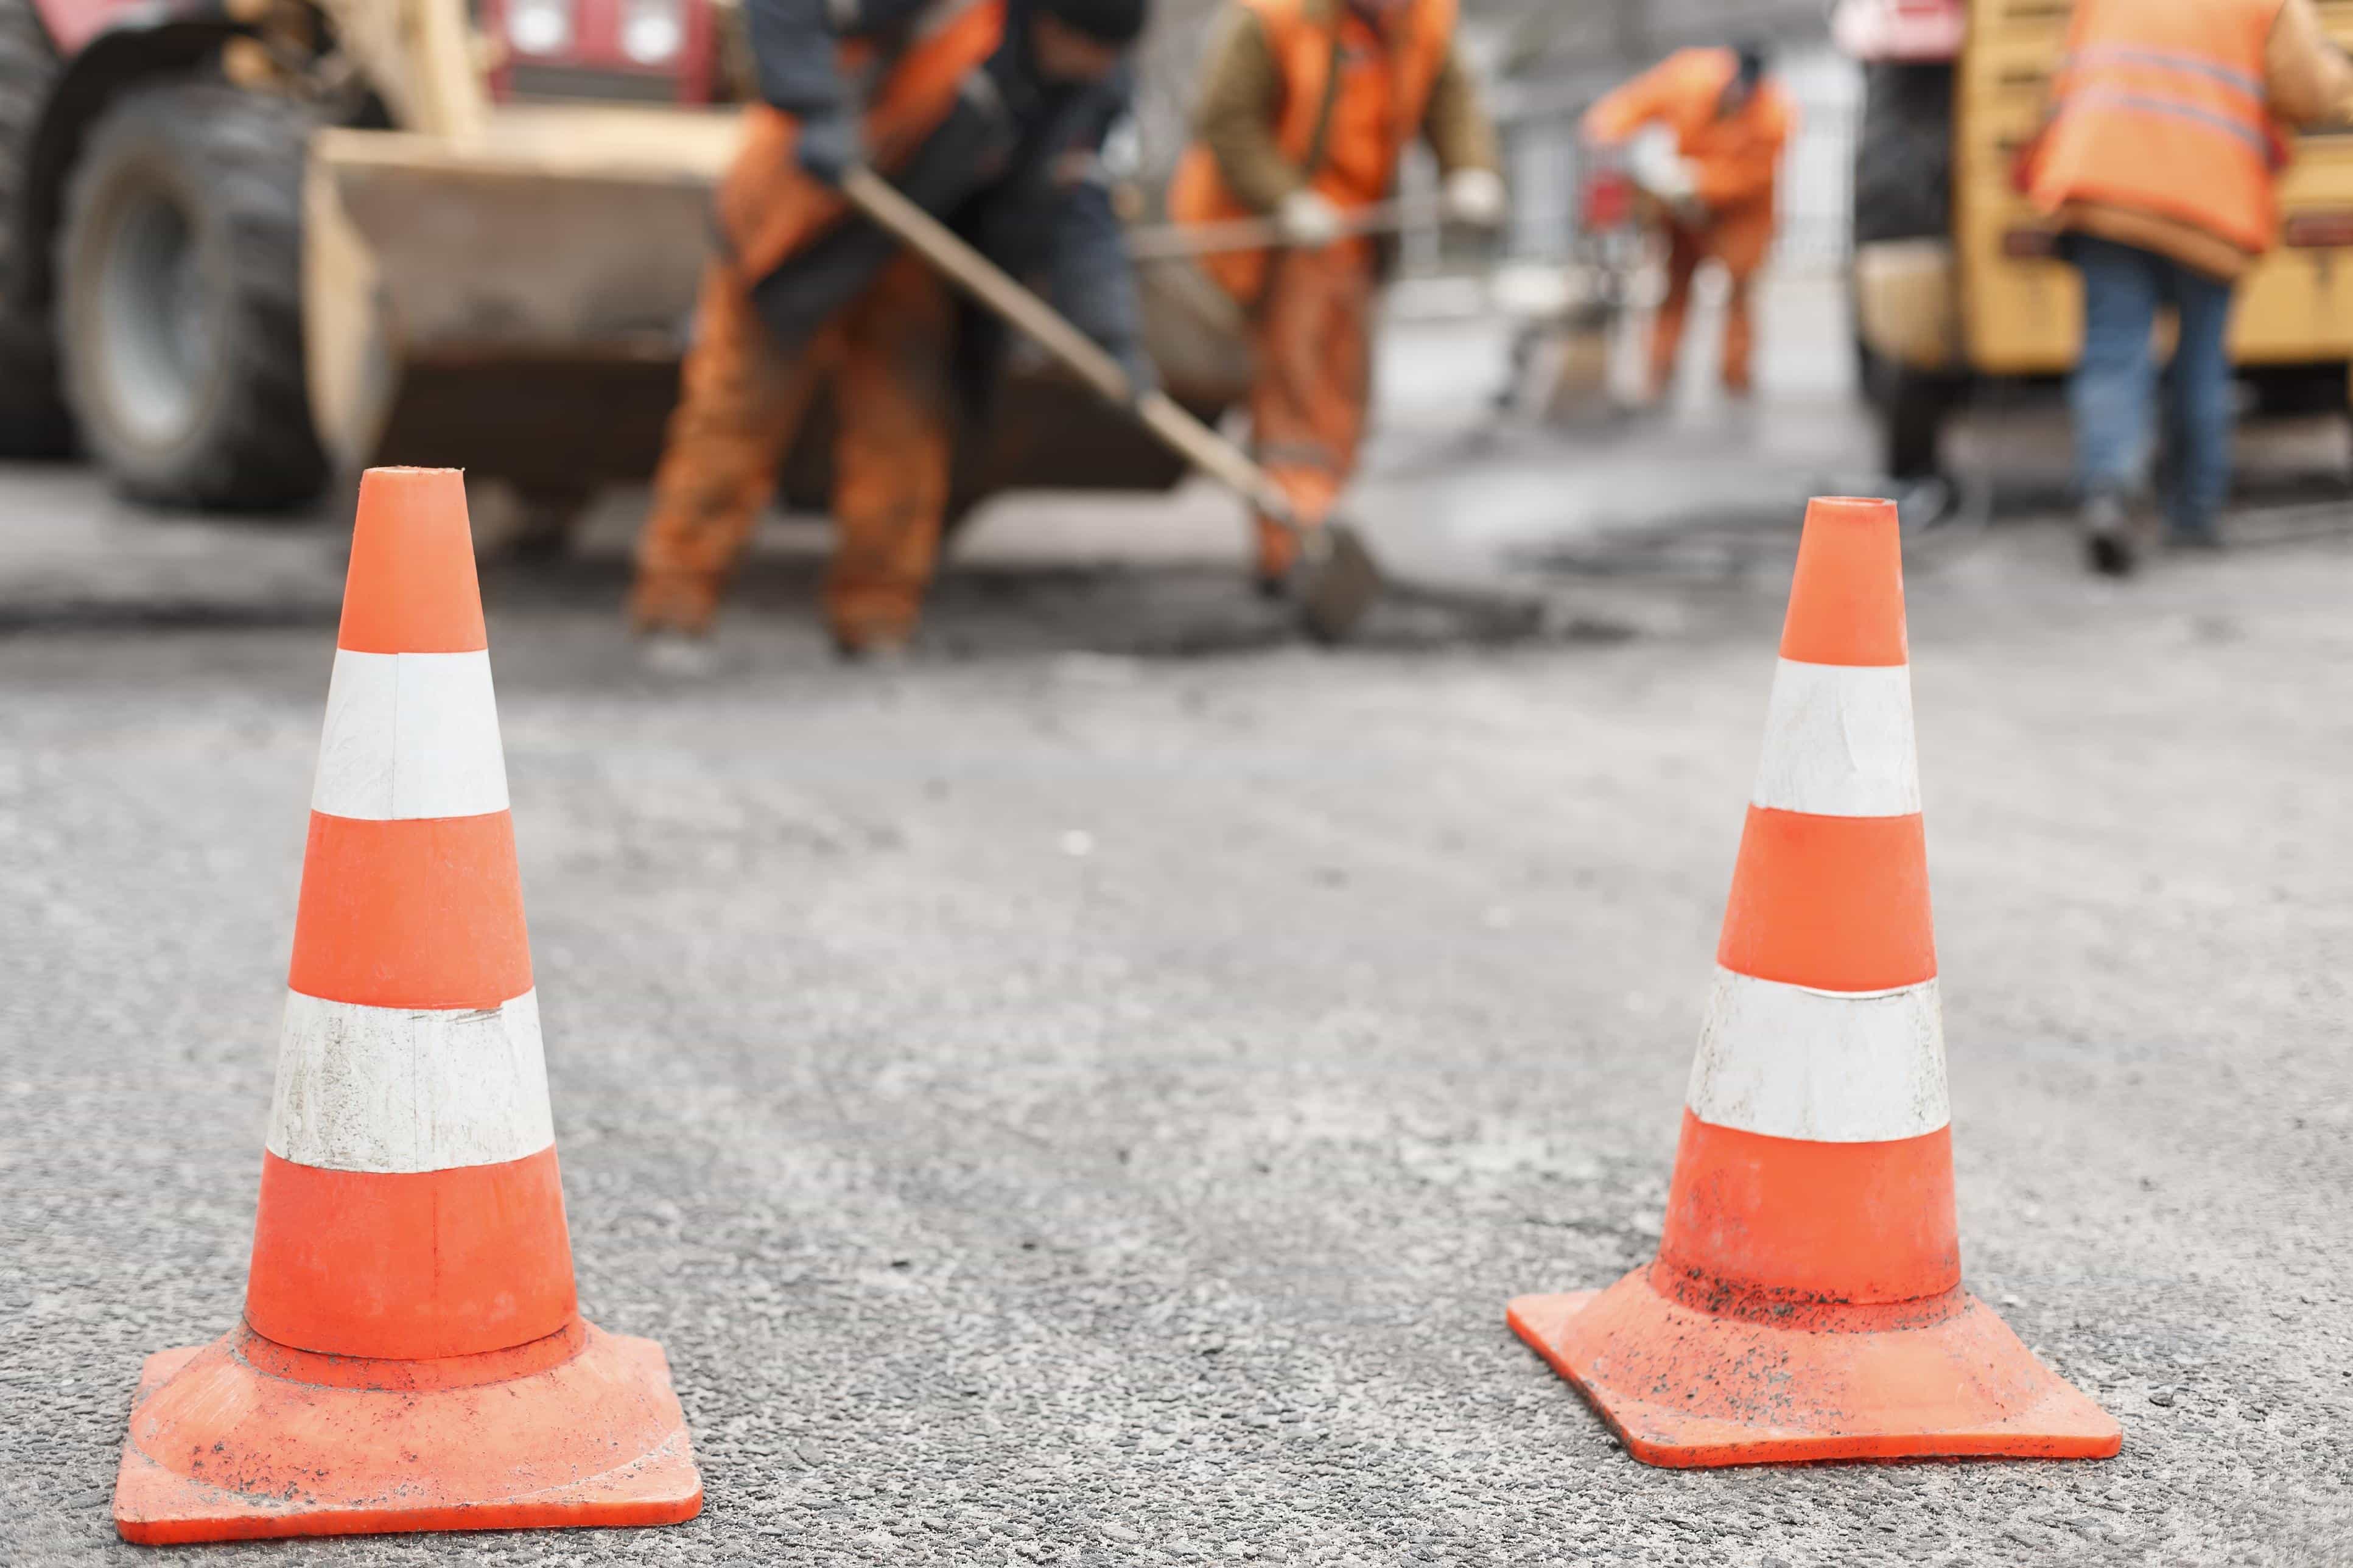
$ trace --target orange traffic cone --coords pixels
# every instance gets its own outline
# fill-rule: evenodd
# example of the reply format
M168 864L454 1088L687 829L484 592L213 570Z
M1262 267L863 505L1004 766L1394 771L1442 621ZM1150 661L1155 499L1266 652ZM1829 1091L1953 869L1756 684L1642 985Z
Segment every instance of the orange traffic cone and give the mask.
M2042 1363L1960 1281L1944 1058L1913 735L1897 523L1889 502L1825 498L1809 506L1768 711L1765 753L1736 866L1657 1259L1604 1290L1520 1298L1509 1305L1511 1326L1588 1398L1637 1458L1664 1466L1936 1456L2109 1457L2121 1447L2118 1424Z
M487 647L460 477L455 470L375 469L364 478L313 801L243 1323L214 1344L155 1353L143 1364L114 1499L121 1535L145 1543L404 1531L679 1522L699 1511L702 1489L664 1354L653 1342L606 1335L578 1316Z

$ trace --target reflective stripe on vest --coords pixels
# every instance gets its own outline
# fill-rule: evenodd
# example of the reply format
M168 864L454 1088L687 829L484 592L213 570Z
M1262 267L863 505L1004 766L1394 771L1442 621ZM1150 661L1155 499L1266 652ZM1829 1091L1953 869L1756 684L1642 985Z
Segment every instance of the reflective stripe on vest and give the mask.
M2226 133L2243 142L2259 159L2268 155L2268 144L2262 132L2236 119L2203 108L2146 94L2105 88L2093 88L2071 92L2062 109L2062 115L2087 109L2112 110L2171 116Z
M2061 79L2059 112L2062 117L2090 107L2123 108L2131 111L2167 114L2234 136L2261 158L2266 150L2263 86L2225 64L2189 55L2136 47L2099 46L2079 51L2065 62Z
M2070 47L2056 79L2053 120L2042 135L2031 195L2040 212L2055 216L2071 204L2112 207L2194 227L2253 256L2270 248L2277 233L2271 167L2273 145L2263 73L2266 42L2282 0L2078 0Z
M2244 72L2204 58L2180 52L2133 46L2104 45L2086 47L2067 56L2061 69L2068 73L2106 66L2140 67L2176 70L2210 78L2261 104L2266 92L2261 80Z

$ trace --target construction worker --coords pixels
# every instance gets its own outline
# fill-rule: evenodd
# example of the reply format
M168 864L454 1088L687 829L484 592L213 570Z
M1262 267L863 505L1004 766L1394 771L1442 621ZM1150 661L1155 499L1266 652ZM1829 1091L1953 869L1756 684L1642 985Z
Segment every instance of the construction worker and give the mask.
M2173 309L2179 331L2168 376L2170 426L2178 441L2167 511L2171 540L2189 548L2214 548L2220 542L2217 516L2230 481L2233 394L2225 338L2234 282L2277 238L2273 180L2286 153L2273 122L2343 124L2353 119L2353 66L2324 36L2311 0L2078 0L2049 120L2027 157L2026 181L2032 203L2062 230L2062 251L2080 271L2084 287L2084 349L2070 384L2084 546L2093 569L2121 576L2137 564L2136 502L2147 486L2156 373L2150 337L2160 307Z
M1796 112L1778 85L1765 78L1762 47L1746 43L1736 48L1684 48L1603 97L1589 109L1583 123L1584 136L1597 149L1624 144L1647 126L1662 125L1672 133L1675 153L1658 170L1637 170L1637 180L1662 201L1668 245L1666 293L1654 317L1649 360L1649 394L1661 400L1671 388L1695 273L1704 260L1721 265L1729 282L1720 368L1722 385L1734 397L1746 397L1752 385L1752 283L1774 237L1778 161L1796 123Z
M1233 0L1208 51L1195 119L1196 141L1181 160L1169 195L1172 218L1192 226L1267 216L1281 237L1276 247L1210 254L1205 268L1242 306L1252 337L1257 367L1250 407L1255 454L1307 525L1321 523L1354 470L1371 387L1369 323L1382 247L1370 237L1344 234L1346 215L1378 205L1392 194L1401 155L1416 134L1427 139L1440 163L1448 216L1483 227L1501 224L1506 205L1494 134L1455 42L1456 0ZM1296 540L1262 516L1256 521L1256 574L1262 590L1279 591L1296 558Z
M716 198L722 253L710 265L638 555L631 611L656 662L694 668L721 594L814 396L828 387L839 427L833 455L837 546L824 586L824 617L844 656L896 652L912 637L938 551L960 391L976 410L984 370L1004 333L961 314L940 278L881 229L851 213L838 187L850 169L870 163L1016 273L1042 277L1054 301L1148 384L1134 286L1097 153L1126 108L1132 81L1124 58L1145 23L1146 0L749 0L748 23L762 98Z

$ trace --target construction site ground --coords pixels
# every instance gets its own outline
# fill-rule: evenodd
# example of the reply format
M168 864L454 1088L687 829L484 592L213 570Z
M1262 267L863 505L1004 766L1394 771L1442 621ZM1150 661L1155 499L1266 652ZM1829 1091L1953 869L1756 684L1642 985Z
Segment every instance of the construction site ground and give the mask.
M1814 359L1774 361L1763 405L1559 436L1481 411L1493 334L1428 326L1462 371L1392 395L1362 510L1398 564L1512 594L1492 615L1451 599L1385 609L1362 647L1310 649L1239 585L1239 529L1224 501L1011 500L979 521L909 664L842 668L812 629L813 530L773 528L700 684L641 674L616 619L632 497L615 498L578 557L486 570L491 637L582 1303L596 1322L666 1346L707 1486L702 1518L672 1531L398 1538L210 1549L220 1563L2332 1563L2353 1540L2353 1299L2343 1248L2353 1163L2352 829L2353 520L2318 452L2341 430L2250 439L2255 486L2224 556L2164 559L2126 584L2087 580L2046 503L2064 468L2047 413L1965 431L1963 454L2002 453L1995 521L1927 540L1910 573L1913 658L1968 1284L2125 1426L2123 1455L2106 1463L1947 1463L1675 1472L1642 1468L1504 1325L1508 1296L1607 1282L1650 1257L1763 716L1799 505L1868 446ZM132 1562L108 1507L140 1360L237 1321L340 574L333 526L147 518L71 468L0 471L0 1562Z

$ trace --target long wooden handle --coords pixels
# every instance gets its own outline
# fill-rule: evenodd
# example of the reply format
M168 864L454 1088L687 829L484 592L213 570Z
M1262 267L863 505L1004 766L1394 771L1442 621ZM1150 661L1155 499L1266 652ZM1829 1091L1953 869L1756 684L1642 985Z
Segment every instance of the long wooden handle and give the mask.
M951 281L1004 317L1107 399L1133 406L1145 426L1193 465L1229 486L1284 527L1299 526L1287 499L1264 471L1239 448L1157 390L1136 397L1127 374L1115 358L988 258L870 169L854 167L842 182L842 192L864 215L936 266Z
M1129 230L1125 242L1130 258L1141 262L1160 262L1272 247L1286 242L1281 222L1268 216L1200 224L1166 223ZM1442 202L1398 200L1340 212L1335 238L1389 233L1447 220Z

